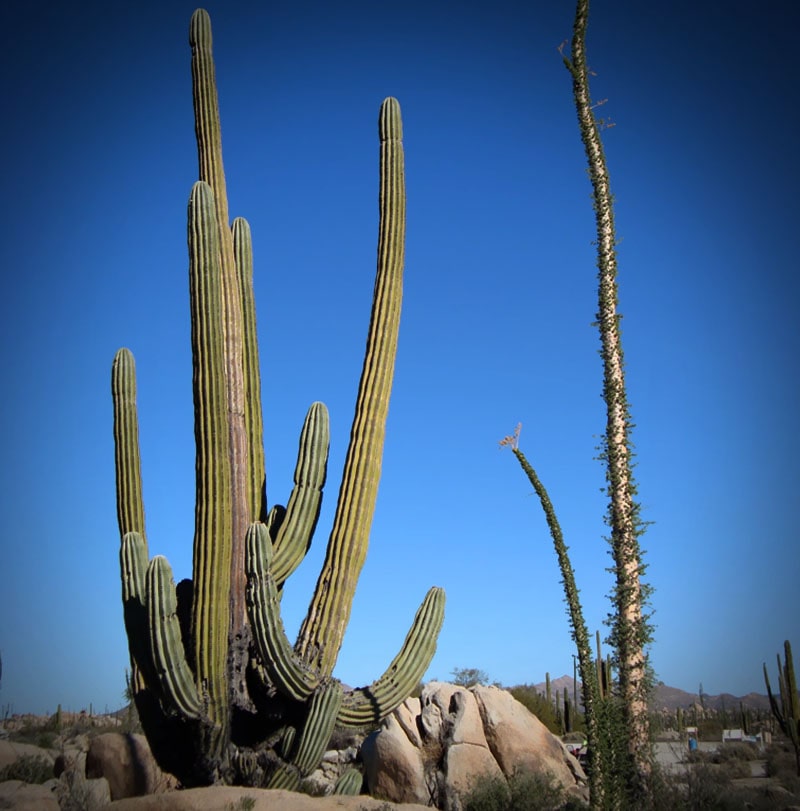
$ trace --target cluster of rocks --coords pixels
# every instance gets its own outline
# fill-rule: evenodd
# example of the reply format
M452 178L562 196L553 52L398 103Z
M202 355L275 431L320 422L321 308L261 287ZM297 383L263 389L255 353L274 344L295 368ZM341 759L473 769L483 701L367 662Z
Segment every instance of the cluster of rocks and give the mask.
M509 693L496 687L476 686L468 689L446 683L432 682L424 687L420 698L410 698L383 722L381 729L365 740L361 750L369 794L397 802L414 802L450 811L461 811L460 797L484 777L510 778L519 770L527 770L547 777L575 796L588 799L585 773L577 760L544 725Z
M325 797L248 788L216 787L176 791L175 779L159 770L144 736L119 732L95 734L80 733L61 741L58 751L0 739L0 769L22 757L39 757L52 765L53 778L38 786L14 779L0 784L0 808L16 811L164 811L223 811L240 806L263 811L324 811L329 808L357 811L384 810L400 803L405 811L434 807L447 811L461 811L460 797L484 776L508 778L522 768L546 776L574 795L586 799L586 778L578 762L538 719L508 693L496 687L463 687L434 681L425 686L420 697L408 699L370 735L342 740L338 748L327 752L319 768L306 781L304 788L315 795L329 794L340 773L355 765L363 770L367 794L359 797Z
M49 765L53 777L40 784L27 783L20 780L11 780L0 783L0 808L11 808L15 811L56 811L67 808L71 811L94 811L105 808L115 799L161 793L175 789L177 785L175 779L159 770L144 735L110 732L92 736L85 733L73 735L62 740L59 749L48 749L33 745L0 739L0 770L24 759L34 768L34 764Z

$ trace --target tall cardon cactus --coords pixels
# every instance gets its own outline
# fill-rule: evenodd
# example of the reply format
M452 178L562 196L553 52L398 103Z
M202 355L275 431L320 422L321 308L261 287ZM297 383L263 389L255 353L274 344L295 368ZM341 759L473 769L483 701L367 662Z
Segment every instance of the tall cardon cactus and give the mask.
M444 591L432 587L419 609L400 650L383 675L364 688L346 691L332 675L348 621L357 580L364 561L377 493L399 327L404 256L405 203L402 130L399 105L393 97L383 101L379 114L380 168L378 256L372 310L354 419L333 525L322 570L295 645L286 638L280 613L281 590L308 550L317 523L326 476L329 439L328 413L322 402L311 405L301 432L293 490L285 506L267 504L250 230L243 218L229 225L209 16L202 8L192 15L190 38L200 180L193 186L187 210L196 452L196 499L192 578L175 585L169 564L161 555L149 558L143 507L134 360L127 348L117 351L112 369L117 497L124 616L133 668L131 686L145 731L160 764L187 785L234 783L294 788L318 765L335 725L374 725L409 696L431 662L444 613ZM345 773L336 788L342 793L358 793L359 774Z

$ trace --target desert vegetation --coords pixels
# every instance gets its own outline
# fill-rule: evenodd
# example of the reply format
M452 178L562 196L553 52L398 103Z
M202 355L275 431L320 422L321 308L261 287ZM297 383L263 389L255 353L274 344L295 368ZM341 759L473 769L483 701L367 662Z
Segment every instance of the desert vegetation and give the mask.
M712 752L689 753L678 772L667 771L656 761L653 766L650 801L650 806L657 811L671 811L675 809L727 811L772 811L776 809L793 807L800 799L800 781L796 778L792 753L785 742L772 744L763 752L749 744L727 744ZM482 778L463 799L463 811L568 811L587 807L582 801L567 794L544 775L521 772L510 781L489 777ZM766 761L767 778L751 778L753 764L759 765Z
M190 20L194 109L200 178L191 191L188 216L194 412L197 464L193 579L176 584L167 560L152 553L145 527L134 358L126 347L116 352L111 373L122 591L131 665L127 712L104 726L64 717L60 707L45 723L20 724L7 737L63 754L71 740L103 731L144 731L160 764L187 786L225 783L297 790L320 763L327 747L343 748L376 727L408 697L419 693L444 618L444 591L434 586L425 597L397 654L384 673L362 689L346 689L333 674L365 555L376 498L402 302L405 223L404 151L400 103L388 96L379 110L379 211L378 258L366 350L340 492L323 567L297 640L289 642L281 618L281 599L287 582L313 542L327 470L329 435L327 410L322 403L311 404L301 430L294 487L285 506L267 500L250 230L245 219L229 221L210 21L201 9ZM585 55L589 0L577 0L572 41L560 51L571 79L580 135L586 152L596 221L598 280L597 316L606 420L598 455L604 466L612 573L609 656L603 656L598 633L594 651L565 537L544 483L520 447L520 427L505 440L539 498L556 552L581 679L580 701L575 690L552 690L548 673L544 692L528 684L509 691L562 740L587 740L590 808L772 808L800 801L800 707L789 641L778 661L778 693L773 693L766 664L763 668L777 739L763 751L745 743L720 745L715 751L687 751L685 728L695 726L698 738L718 738L730 717L695 708L654 714L648 704L652 679L647 654L651 633L641 538L644 529L633 471L632 415L627 396L617 297L616 232L609 175L600 134L609 124L596 116ZM583 808L584 803L544 774L520 770L510 778L485 777L463 796L464 811L517 811ZM47 756L23 755L0 771L0 779L42 784L55 776ZM671 731L683 757L677 773L660 768L653 755L654 734ZM62 809L83 807L86 791L79 770L69 769L62 783ZM491 683L489 673L478 668L455 668L452 682L467 688ZM354 795L362 789L362 772L352 768L336 783L335 792ZM731 707L730 716L747 726L765 726L769 719ZM764 788L748 783L754 763L764 761L767 778ZM244 797L230 808L252 807Z
M790 641L786 640L784 644L785 657L782 665L779 653L777 657L777 662L779 693L777 697L773 694L766 665L763 666L765 682L770 702L772 713L779 725L782 732L792 744L794 750L797 775L800 779L800 694L798 690Z

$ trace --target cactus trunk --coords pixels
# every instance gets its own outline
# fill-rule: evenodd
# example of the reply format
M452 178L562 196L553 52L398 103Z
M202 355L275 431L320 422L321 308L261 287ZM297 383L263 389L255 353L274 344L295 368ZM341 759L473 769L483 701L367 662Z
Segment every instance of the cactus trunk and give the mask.
M221 291L221 321L223 328L223 361L230 475L227 486L230 518L230 557L232 564L227 575L230 579L229 598L230 637L234 639L243 637L246 617L244 594L244 539L249 522L260 518L258 514L249 515L247 477L249 466L245 413L245 386L243 364L243 328L241 295L234 254L233 237L229 226L228 205L222 151L222 140L212 47L211 25L208 13L199 8L192 16L190 27L190 44L192 48L193 97L200 180L208 184L213 194ZM242 667L244 663L238 661L233 667Z

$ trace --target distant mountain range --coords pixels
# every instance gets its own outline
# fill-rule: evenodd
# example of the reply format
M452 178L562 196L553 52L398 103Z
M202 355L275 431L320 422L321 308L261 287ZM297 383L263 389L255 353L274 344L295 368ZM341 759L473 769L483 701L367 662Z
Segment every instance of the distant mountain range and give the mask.
M703 694L702 703L699 694L659 684L655 689L651 704L653 711L688 709L696 704L700 706L704 705L706 709L736 711L741 706L748 709L769 711L770 707L768 696L755 693L750 693L744 696L737 696L727 693L716 695ZM556 679L551 679L551 690L554 695L557 691L562 694L565 687L571 699L573 692L573 678L566 674ZM544 693L546 688L545 681L533 686L537 691ZM577 686L579 703L581 686L579 681Z

